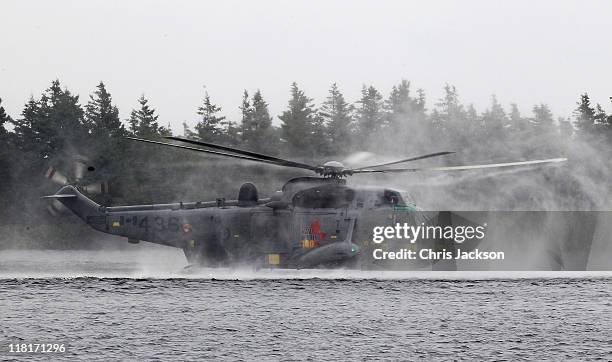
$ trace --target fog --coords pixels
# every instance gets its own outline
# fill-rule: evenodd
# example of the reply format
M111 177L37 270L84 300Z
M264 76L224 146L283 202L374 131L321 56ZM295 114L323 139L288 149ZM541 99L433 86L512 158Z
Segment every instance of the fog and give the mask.
M401 78L410 79L434 100L443 96L442 85L446 82L456 85L480 110L486 108L491 92L527 111L535 102L548 102L557 115L570 116L578 92L589 90L595 101L606 105L609 95L609 66L612 56L607 29L612 6L609 1L471 1L467 2L445 1L410 2L396 1L260 1L256 3L233 1L183 1L179 2L149 1L28 1L6 0L1 5L0 33L7 34L0 43L0 93L9 113L16 118L28 96L41 92L51 79L59 78L77 94L87 95L101 79L108 84L124 120L144 92L161 114L162 124L171 123L175 131L180 131L182 120L194 125L196 118L195 111L206 88L231 120L238 120L241 91L260 88L271 105L271 115L279 115L285 107L291 81L296 81L318 102L324 101L329 83L337 82L351 102L357 100L362 84L373 84L380 89L389 89Z
M298 270L276 269L257 269L248 266L233 268L188 268L180 250L147 244L133 246L128 250L74 251L30 250L5 250L0 253L0 279L25 278L53 279L92 278L169 279L246 280L337 279L360 280L365 279L388 280L483 280L508 279L607 278L611 276L611 272L594 270L586 271L511 271L507 270L441 271L422 270L418 271L371 271L336 269L310 269Z

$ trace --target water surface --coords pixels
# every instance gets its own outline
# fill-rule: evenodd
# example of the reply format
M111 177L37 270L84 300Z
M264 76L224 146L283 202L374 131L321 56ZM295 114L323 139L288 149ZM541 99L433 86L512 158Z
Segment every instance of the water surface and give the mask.
M504 360L530 359L547 360L586 359L611 359L612 274L607 273L417 272L299 271L240 269L236 270L182 269L186 264L182 256L162 248L136 252L50 252L0 251L0 317L2 357L20 357L7 354L8 343L65 343L68 351L52 358L104 359L169 359L196 360L206 358L238 360L279 360L462 359L482 358ZM49 355L35 354L27 357L47 360Z

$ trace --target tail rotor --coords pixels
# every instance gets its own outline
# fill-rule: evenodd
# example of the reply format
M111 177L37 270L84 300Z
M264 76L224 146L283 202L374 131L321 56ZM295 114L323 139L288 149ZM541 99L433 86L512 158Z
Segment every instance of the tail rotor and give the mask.
M95 181L90 174L95 168L89 159L78 154L73 160L72 174L66 174L51 166L47 169L44 175L50 181L60 186L72 185L85 194L96 195L107 194L111 191L107 181ZM47 211L53 216L61 215L70 212L62 203L57 200L53 200L47 207Z

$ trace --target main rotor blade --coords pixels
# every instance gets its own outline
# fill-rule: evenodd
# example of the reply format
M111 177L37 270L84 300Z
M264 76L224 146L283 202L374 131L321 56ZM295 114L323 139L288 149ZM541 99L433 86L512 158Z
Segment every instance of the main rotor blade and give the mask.
M85 174L85 173L87 166L86 164L87 160L79 156L75 159L74 164L75 169L74 171L75 179L78 181L82 179Z
M250 157L274 162L286 166L302 168L308 169L314 171L317 167L309 165L284 159L250 151L235 148L211 143L178 137L172 136L167 136L163 138L178 141L193 144L221 150L226 151L233 153Z
M532 165L539 164L547 164L558 163L567 161L567 158L555 158L553 159L535 160L504 163L459 166L437 167L416 168L394 169L372 170L354 170L353 173L391 173L408 172L431 171L458 171L479 169L492 168L497 168Z
M443 152L439 152L423 155L410 158L376 165L361 167L354 169L355 170L361 170L380 167L385 166L401 163L419 160L434 157L455 153L456 152L448 151L441 151Z
M144 139L133 137L125 137L128 139L140 142L148 143L183 149L211 154L228 157L251 161L275 165L279 166L292 167L311 170L316 172L316 167L308 165L296 163L289 161L284 162L284 163L250 157L241 155L222 152L216 151L193 147L179 145Z

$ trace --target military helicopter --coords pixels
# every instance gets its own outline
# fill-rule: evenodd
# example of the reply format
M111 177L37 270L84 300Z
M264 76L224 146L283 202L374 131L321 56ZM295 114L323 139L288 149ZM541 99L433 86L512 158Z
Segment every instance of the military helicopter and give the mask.
M316 176L294 178L286 182L279 191L269 197L261 198L254 184L247 182L240 187L236 200L218 199L214 201L122 206L101 206L86 196L90 191L103 192L109 188L104 184L82 185L77 177L73 182L52 168L47 173L47 177L63 186L56 194L44 197L60 203L93 228L104 233L126 237L129 243L149 242L182 249L190 264L216 267L246 264L258 267L293 268L348 267L366 269L394 269L398 264L391 261L372 258L372 251L382 246L372 243L372 229L377 226L391 226L403 223L414 225L473 225L477 223L457 213L422 211L405 191L384 187L350 186L345 182L348 177L367 174L390 174L429 171L454 171L552 164L567 161L560 158L490 164L411 168L390 168L389 166L451 154L450 150L438 152L363 167L349 168L337 161L330 161L320 165L314 165L221 145L178 137L164 137L174 143L131 137L127 137L133 141L156 146L177 148L189 151L284 167L302 169L313 172ZM386 248L454 250L456 242L439 236L434 240L397 241L384 244ZM417 261L409 263L409 268L435 267L436 261ZM480 241L468 241L462 244L462 249L474 249Z

